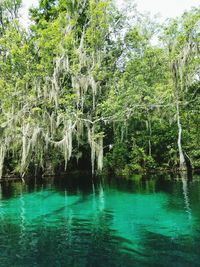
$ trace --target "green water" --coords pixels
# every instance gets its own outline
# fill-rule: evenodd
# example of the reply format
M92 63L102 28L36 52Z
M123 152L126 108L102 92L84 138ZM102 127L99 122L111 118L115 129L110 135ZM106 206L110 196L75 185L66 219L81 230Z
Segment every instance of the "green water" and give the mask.
M200 180L197 176L193 181L187 183L183 180L161 176L144 179L135 178L131 180L109 179L102 181L93 181L87 177L59 179L49 182L43 182L37 185L23 185L17 183L0 184L0 267L15 266L25 267L32 266L98 267L169 266L200 266Z

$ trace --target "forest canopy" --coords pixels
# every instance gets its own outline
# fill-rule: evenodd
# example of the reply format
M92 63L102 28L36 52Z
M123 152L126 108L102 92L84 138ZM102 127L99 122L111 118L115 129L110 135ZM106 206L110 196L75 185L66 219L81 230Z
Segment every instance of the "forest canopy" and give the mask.
M107 0L74 0L70 1L40 0L38 7L30 9L29 13L32 22L30 28L26 29L20 21L21 0L2 0L0 4L0 178L5 175L19 175L23 177L29 173L54 174L61 171L79 169L90 169L93 174L101 171L114 173L118 175L153 169L163 169L182 170L190 167L194 169L200 168L200 56L200 9L194 8L175 19L170 19L161 25L153 18L139 13L134 5L124 10L117 9L114 2Z

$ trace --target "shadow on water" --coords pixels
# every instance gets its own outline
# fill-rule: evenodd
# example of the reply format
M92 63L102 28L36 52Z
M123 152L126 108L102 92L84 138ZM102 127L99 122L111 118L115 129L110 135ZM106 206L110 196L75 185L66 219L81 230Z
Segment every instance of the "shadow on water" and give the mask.
M0 258L0 266L67 266L71 267L88 266L106 266L110 267L119 266L137 266L141 261L133 254L138 252L131 249L128 253L119 249L122 243L126 243L126 239L119 237L115 237L115 233L109 229L109 222L111 218L105 214L100 214L97 221L95 222L95 226L88 221L67 218L66 221L59 225L59 227L51 227L43 225L33 229L23 229L24 233L22 234L21 226L10 224L1 221L1 225L5 225L0 230L0 249L1 253ZM4 240L5 233L7 237Z
M143 240L146 253L148 253L148 267L159 266L167 266L168 263L173 267L199 267L199 252L198 245L200 240L197 237L196 239L184 237L185 236L174 238L168 237L161 235L163 234L158 234L150 232L146 232L144 240Z

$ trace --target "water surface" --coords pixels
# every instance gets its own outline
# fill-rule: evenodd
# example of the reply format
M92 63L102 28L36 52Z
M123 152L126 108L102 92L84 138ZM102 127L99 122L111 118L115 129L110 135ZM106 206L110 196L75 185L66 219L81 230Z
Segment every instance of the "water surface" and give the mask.
M191 182L167 176L148 177L148 179L143 179L136 177L130 180L120 179L105 179L101 181L94 181L90 178L81 176L56 179L52 181L33 185L23 185L19 183L4 183L0 185L0 266L32 267L37 266L94 267L172 266L200 266L200 181L197 177Z

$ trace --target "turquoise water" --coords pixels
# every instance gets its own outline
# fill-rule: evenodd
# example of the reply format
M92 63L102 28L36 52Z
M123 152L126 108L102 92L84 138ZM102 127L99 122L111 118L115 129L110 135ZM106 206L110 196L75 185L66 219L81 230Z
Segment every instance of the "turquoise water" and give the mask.
M200 180L197 176L193 181L187 182L183 179L178 179L162 176L145 179L135 178L131 180L111 179L93 182L91 178L85 177L62 179L56 179L50 182L43 182L37 185L23 185L19 183L0 184L0 266L5 267L9 266L24 267L32 266L98 267L169 266L200 266Z

